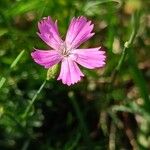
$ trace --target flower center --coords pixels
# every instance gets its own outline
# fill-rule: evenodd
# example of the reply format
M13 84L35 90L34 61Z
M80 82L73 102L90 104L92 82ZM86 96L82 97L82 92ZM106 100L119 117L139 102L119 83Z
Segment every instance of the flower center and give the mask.
M70 55L71 49L68 49L66 43L65 42L63 43L62 44L60 48L60 52L63 57L68 57Z

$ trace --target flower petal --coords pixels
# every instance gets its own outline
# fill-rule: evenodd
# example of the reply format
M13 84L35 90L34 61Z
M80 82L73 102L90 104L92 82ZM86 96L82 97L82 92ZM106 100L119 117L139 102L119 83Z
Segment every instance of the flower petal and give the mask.
M105 58L106 60L105 52L103 51L98 50L101 48L90 48L88 49L78 49L74 50L71 52L73 56L74 53L74 60L81 65L87 68L92 69L99 67L103 67L105 64Z
M91 21L87 21L87 19L86 18L81 16L82 17L74 18L72 19L67 33L65 43L66 41L67 47L71 48L75 48L79 47L82 43L86 41L94 35L94 33L91 33L93 29L94 25L90 23L92 22Z
M57 80L62 80L63 84L67 84L69 86L72 84L76 83L81 80L81 76L84 76L82 72L81 72L79 68L75 62L70 59L72 58L67 57L63 59L61 66L61 68L59 76Z
M62 58L61 57L59 53L55 50L47 50L47 51L35 49L35 51L31 53L32 58L33 58L36 63L45 67L45 68L49 68L56 64L60 62Z
M48 45L54 49L59 49L60 46L63 41L62 40L60 37L57 26L57 21L53 22L51 18L49 16L44 18L43 17L43 21L42 19L38 24L38 26L40 33L38 33L39 37Z

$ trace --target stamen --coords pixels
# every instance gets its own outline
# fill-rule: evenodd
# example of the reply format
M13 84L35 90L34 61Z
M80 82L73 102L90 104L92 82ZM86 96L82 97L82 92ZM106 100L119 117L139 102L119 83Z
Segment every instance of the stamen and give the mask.
M60 48L60 52L63 57L68 57L70 54L70 49L68 49L66 43L65 42L63 43L62 44Z

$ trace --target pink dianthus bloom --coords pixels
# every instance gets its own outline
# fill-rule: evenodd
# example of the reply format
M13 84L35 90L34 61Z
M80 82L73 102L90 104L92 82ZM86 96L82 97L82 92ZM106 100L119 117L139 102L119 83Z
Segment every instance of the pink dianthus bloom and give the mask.
M45 67L45 68L49 68L61 62L61 66L60 73L57 79L58 80L62 80L62 84L66 84L69 86L72 84L76 83L82 79L80 78L84 76L84 75L79 68L77 64L81 64L80 65L89 69L95 69L93 68L103 67L105 64L105 60L106 56L104 51L100 50L101 49L100 47L94 48L82 49L78 48L81 44L91 38L94 34L92 32L94 25L84 17L83 16L76 18L72 19L64 41L61 38L59 34L57 25L57 21L53 22L51 18L51 17L48 16L42 20L38 23L39 32L38 34L41 39L49 46L52 48L48 50L43 50L35 49L35 51L31 53L31 55L35 62Z

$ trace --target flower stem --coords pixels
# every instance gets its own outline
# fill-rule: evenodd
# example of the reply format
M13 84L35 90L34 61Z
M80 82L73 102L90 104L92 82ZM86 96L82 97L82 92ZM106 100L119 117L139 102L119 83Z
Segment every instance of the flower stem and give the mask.
M25 117L27 116L29 112L37 97L40 92L41 92L45 85L47 80L44 80L40 87L31 100L30 103L26 109L23 115L23 118L27 118Z
M123 50L121 56L115 69L113 73L112 72L111 80L111 84L113 84L115 82L116 78L116 77L118 73L121 68L127 54L127 51L131 45L132 45L137 33L138 29L139 23L137 23L137 19L139 22L139 14L135 13L134 13L132 17L132 21L133 29L129 39L127 42L125 42Z

